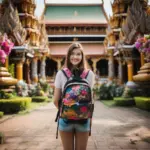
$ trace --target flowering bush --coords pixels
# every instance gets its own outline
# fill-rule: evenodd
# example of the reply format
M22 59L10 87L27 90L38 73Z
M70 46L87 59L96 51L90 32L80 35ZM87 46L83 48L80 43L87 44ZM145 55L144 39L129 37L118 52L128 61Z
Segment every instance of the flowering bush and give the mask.
M14 46L14 42L13 44L8 38L6 34L2 35L0 35L0 61L3 65L5 63L7 55L8 57L11 51Z
M139 52L141 52L145 53L146 59L149 63L150 59L150 35L148 36L142 37L137 39L137 42L136 40L135 44L136 50L137 48Z

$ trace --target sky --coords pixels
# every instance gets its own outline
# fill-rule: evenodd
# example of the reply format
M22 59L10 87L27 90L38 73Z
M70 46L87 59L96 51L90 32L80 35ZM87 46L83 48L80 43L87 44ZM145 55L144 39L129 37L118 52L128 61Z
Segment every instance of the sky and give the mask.
M65 4L70 3L74 3L72 4L79 3L87 3L94 4L94 3L98 4L102 3L102 0L46 0L46 2L51 3L57 3L55 2L60 3L67 3ZM36 4L37 2L37 7L35 11L35 15L38 17L39 17L44 8L44 0L35 0ZM106 12L108 16L111 15L112 15L112 13L110 1L114 1L112 0L103 0L104 2L104 7Z
M45 0L46 2L51 3L67 3L65 4L70 3L74 3L72 4L79 3L89 3L93 4L94 3L99 4L97 3L102 3L102 0ZM44 5L44 0L35 0L36 4L37 2L37 7L35 11L35 14L38 18L40 15L42 11L43 13ZM109 18L109 15L112 16L111 2L113 2L113 0L103 0L104 2L104 8ZM150 5L150 0L148 0L149 2Z

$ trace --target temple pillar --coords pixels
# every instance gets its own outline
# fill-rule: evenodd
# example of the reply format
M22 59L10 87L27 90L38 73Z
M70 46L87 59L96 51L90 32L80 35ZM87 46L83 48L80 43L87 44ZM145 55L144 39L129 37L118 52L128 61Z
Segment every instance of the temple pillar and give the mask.
M128 80L126 84L126 87L131 88L136 88L137 86L137 84L133 82L133 57L132 53L134 46L132 45L124 45L123 47L122 45L122 50L123 56L127 64L127 68Z
M4 66L8 69L9 65L9 57L7 55Z
M128 80L126 84L126 87L131 88L137 88L138 86L133 80L133 60L131 59L129 60L127 60L127 64L128 74Z
M41 79L46 80L45 69L46 64L45 61L45 57L44 55L41 59L40 69L40 73Z
M96 65L99 60L99 58L93 58L91 59L93 63L93 72L96 73L97 67L96 69Z
M130 82L131 81L132 83L133 79L133 60L129 60L127 61L128 75L128 82Z
M61 70L61 66L62 68L61 64L62 58L52 58L53 60L57 62L57 70Z
M123 68L121 60L117 61L119 62L118 71L118 75L120 85L121 84L123 84Z
M60 58L57 62L57 65L59 71L61 68L61 61Z
M141 63L141 65L142 67L145 63L144 57L145 57L143 52L141 52L140 55Z
M29 59L26 59L24 66L25 68L25 72L24 77L25 75L24 79L25 78L27 84L31 84L30 73L30 63Z
M111 82L113 80L115 75L114 64L113 50L114 49L110 49L108 52L109 57L108 66L108 78Z
M37 65L38 58L36 57L34 57L32 63L31 67L32 71L32 79L34 83L37 83L38 82L38 78L37 67L38 63Z
M21 61L17 63L16 66L16 78L19 80L17 81L23 80L23 62Z

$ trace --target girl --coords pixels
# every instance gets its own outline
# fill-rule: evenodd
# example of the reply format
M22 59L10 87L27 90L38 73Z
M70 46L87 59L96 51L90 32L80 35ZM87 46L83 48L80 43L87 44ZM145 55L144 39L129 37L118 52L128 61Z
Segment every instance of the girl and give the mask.
M85 121L81 123L77 122L67 122L62 118L60 118L59 121L59 125L58 127L62 142L64 150L86 150L89 135L90 127L90 119L88 119ZM74 43L70 45L66 58L64 67L69 69L72 73L75 76L79 77L83 71L83 70L87 69L86 66L85 58L81 44L77 43ZM56 74L55 83L54 101L54 105L58 108L58 102L61 97L62 91L63 93L64 86L67 81L67 79L61 70ZM92 88L94 84L94 73L90 70L87 77L87 80Z

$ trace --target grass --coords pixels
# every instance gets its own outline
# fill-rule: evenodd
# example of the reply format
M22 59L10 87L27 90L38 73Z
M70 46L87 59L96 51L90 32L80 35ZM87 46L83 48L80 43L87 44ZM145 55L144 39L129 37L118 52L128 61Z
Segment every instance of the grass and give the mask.
M115 106L115 101L113 100L101 100L101 102L105 105L109 107Z
M48 103L52 101L52 99L51 99L47 102L37 102L39 103L35 102L32 102L29 107L29 108L23 111L18 112L18 115L23 115L31 112L31 111L36 109L42 106L44 106L48 104Z

